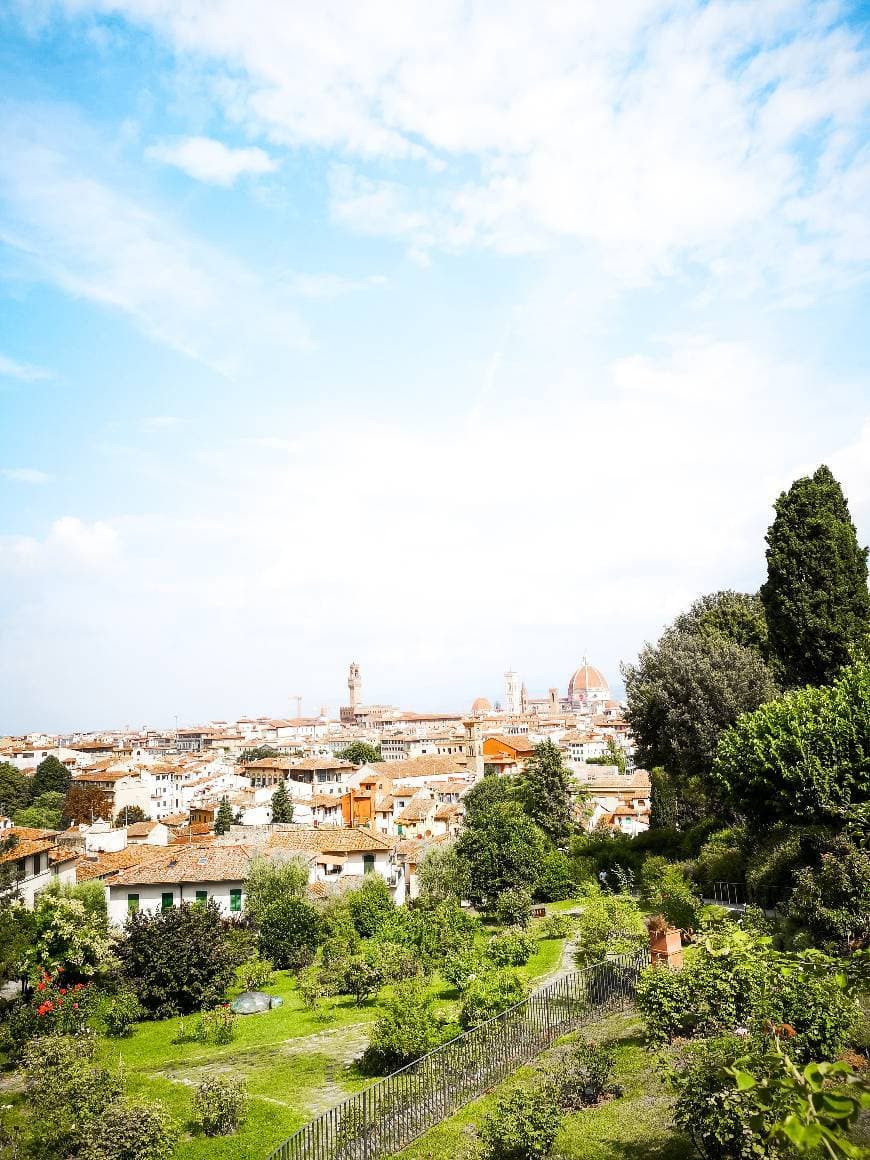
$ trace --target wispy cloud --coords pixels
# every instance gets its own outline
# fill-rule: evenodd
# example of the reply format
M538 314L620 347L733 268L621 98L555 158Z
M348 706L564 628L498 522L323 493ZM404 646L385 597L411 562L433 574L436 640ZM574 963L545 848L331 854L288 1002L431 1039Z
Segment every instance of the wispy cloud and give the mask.
M242 175L263 175L277 171L278 162L260 147L232 148L215 139L199 136L193 136L155 145L145 150L148 157L179 169L198 181L226 187L232 186Z
M50 379L54 376L49 371L34 365L22 363L0 354L0 378L11 378L25 382L32 382Z
M53 476L41 470L30 468L18 467L20 468L0 468L0 475L9 480L15 482L36 485L46 484L52 480Z
M209 6L207 20L197 0L143 4L131 0L68 0L74 11L110 9L164 37L181 59L186 83L199 71L202 87L233 123L279 146L328 148L350 169L333 187L335 218L351 228L402 239L419 259L435 248L541 252L568 240L600 248L610 269L630 284L670 276L689 265L744 284L773 284L785 299L805 300L829 286L849 283L866 264L870 230L864 209L870 178L870 158L861 149L870 98L870 49L859 27L848 24L848 5L802 0L763 5L714 0L625 0L604 12L595 4L481 5L406 3L385 16L377 3L324 3L301 18L281 0L251 0L243 14L230 2Z
M355 278L329 273L307 273L297 272L285 276L282 281L290 293L311 299L330 299L358 291L373 289L386 285L387 277L375 274L360 278Z
M261 276L177 224L168 212L130 197L100 173L100 141L80 118L57 106L0 107L0 132L5 144L0 156L0 224L10 245L16 245L32 275L49 281L76 296L125 313L144 333L231 377L310 345L307 331L289 301L263 282Z

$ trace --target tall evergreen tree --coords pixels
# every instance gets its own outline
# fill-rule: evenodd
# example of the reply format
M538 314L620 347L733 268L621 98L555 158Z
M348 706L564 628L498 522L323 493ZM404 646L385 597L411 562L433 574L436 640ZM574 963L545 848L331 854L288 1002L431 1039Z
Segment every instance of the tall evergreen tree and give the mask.
M563 762L562 754L551 740L537 745L531 758L527 760L517 789L525 812L554 842L561 843L567 838L573 828L573 807L578 791L573 782L570 772Z
M46 792L57 792L66 794L69 789L71 781L71 775L69 770L54 754L50 754L38 764L31 789L32 797L35 798Z
M276 823L290 823L293 819L294 805L287 792L286 784L283 780L278 788L272 796L271 800L272 812L272 821Z
M870 633L870 594L868 590L868 548L860 548L842 488L826 466L821 465L812 477L800 477L775 503L776 516L767 534L768 577L760 592L766 614L771 649L787 685L828 684L849 659L851 650Z
M214 824L214 831L216 835L221 835L228 832L234 820L232 810L228 799L225 795L221 800Z

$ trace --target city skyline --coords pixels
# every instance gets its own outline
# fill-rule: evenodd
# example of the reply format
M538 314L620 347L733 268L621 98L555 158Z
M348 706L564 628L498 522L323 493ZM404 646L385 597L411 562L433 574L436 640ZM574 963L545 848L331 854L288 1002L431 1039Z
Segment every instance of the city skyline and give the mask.
M12 1L0 17L0 426L0 734L285 712L293 695L338 707L348 659L356 656L378 701L460 711L481 694L493 699L509 664L541 695L588 655L619 691L619 666L702 592L757 589L764 577L764 536L778 492L825 461L843 484L862 545L870 540L870 345L867 332L870 174L867 10L861 3L756 5L633 0L602 16L599 5L288 5L262 0L244 6L163 0Z

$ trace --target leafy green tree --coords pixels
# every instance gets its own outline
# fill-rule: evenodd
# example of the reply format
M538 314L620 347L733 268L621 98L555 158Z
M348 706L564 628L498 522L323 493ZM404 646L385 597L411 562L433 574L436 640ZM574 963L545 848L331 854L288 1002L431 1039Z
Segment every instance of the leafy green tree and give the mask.
M227 833L230 829L234 822L234 815L228 799L225 795L221 800L215 819L214 828L214 834L219 835Z
M33 912L22 903L5 901L0 906L0 983L13 979L19 979L26 975L27 965L36 935L36 927Z
M355 928L362 937L372 937L378 933L382 925L392 917L395 911L395 903L383 877L375 872L366 875L360 887L347 893L346 900Z
M721 737L713 772L723 793L756 830L776 820L812 824L849 819L855 809L870 803L870 662L859 662L844 668L832 686L799 688L745 716Z
M768 630L764 606L759 594L738 592L733 590L725 590L699 597L686 613L681 614L675 619L674 626L679 632L689 635L710 637L729 640L743 647L750 648L766 658L769 649Z
M294 804L287 791L286 784L283 780L271 799L272 815L272 821L276 823L289 823L293 822Z
M813 864L799 869L794 874L794 888L782 908L785 917L808 934L816 945L821 944L833 950L842 951L852 942L864 946L870 938L870 852L865 841L860 844L845 834L839 834L827 839L819 839L820 850Z
M460 1024L465 1031L498 1015L519 1003L526 997L527 987L516 971L510 968L499 968L480 972L469 980L464 990L460 1012Z
M295 969L307 966L313 961L321 936L321 924L319 914L315 907L299 898L284 897L270 903L261 915L258 926L260 952L280 969Z
M551 1085L539 1083L529 1087L519 1087L500 1097L481 1127L482 1153L483 1160L541 1160L550 1155L562 1118L556 1095Z
M242 751L237 759L237 764L243 764L266 759L266 758L278 756L278 751L268 745L263 745L258 747L248 748Z
M34 939L28 957L31 973L35 974L45 971L52 974L61 968L69 981L89 979L106 972L117 965L112 949L112 941L109 935L105 909L100 913L82 899L49 888L39 893L34 904Z
M115 828L120 828L140 822L150 821L149 817L141 807L137 805L125 806L121 811L119 811L115 819L114 824Z
M548 839L536 824L518 808L507 778L483 777L466 796L466 811L465 824L457 840L456 851L468 867L469 882L468 897L478 908L491 911L504 891L516 888L531 890L536 882L541 861L549 846Z
M431 848L425 855L418 868L419 897L423 903L435 903L452 899L459 901L467 895L469 883L467 864L457 854L455 842L445 842Z
M50 754L40 762L37 766L32 785L31 794L35 798L46 792L55 792L66 794L70 786L71 776L69 769L54 755Z
M571 861L565 853L559 850L551 850L544 855L534 889L535 898L545 902L559 901L572 897L575 887Z
M578 946L575 956L579 965L601 961L609 954L626 954L640 949L647 944L648 938L646 926L638 905L629 897L598 894L587 897L577 924Z
M359 766L383 761L380 745L372 745L363 741L354 741L336 754L337 758Z
M617 744L613 738L607 738L607 744L606 753L599 757L588 758L585 764L605 766L615 766L620 774L626 773L627 763L625 751Z
M537 744L532 755L526 762L517 786L517 795L527 815L552 841L558 844L565 841L574 828L573 811L575 800L580 792L563 760L562 752L550 740Z
M0 813L11 817L19 810L26 808L30 804L31 796L32 778L25 775L9 762L0 762Z
M769 630L771 650L789 686L829 684L870 632L870 593L868 589L868 549L860 547L841 486L824 464L810 477L801 477L775 503L776 516L767 534L768 577L761 590Z
M257 856L251 862L247 878L245 908L255 923L259 923L265 910L273 903L284 898L303 898L307 887L309 873L307 864L299 857L293 857L282 860Z
M119 951L125 974L143 1006L157 1019L190 1013L214 1006L222 1000L236 973L230 946L218 906L211 898L203 905L186 903L158 912L135 911L129 916Z
M33 801L31 805L17 811L13 816L13 821L16 826L29 827L41 829L56 830L60 828L65 800L65 794L49 791L41 795Z
M647 768L661 765L680 780L708 777L720 735L741 716L777 696L778 689L772 674L758 650L734 640L720 628L710 629L710 621L718 604L725 601L730 609L735 594L724 593L702 599L665 631L656 645L645 644L636 665L623 665L628 705L627 714L638 744L638 763Z

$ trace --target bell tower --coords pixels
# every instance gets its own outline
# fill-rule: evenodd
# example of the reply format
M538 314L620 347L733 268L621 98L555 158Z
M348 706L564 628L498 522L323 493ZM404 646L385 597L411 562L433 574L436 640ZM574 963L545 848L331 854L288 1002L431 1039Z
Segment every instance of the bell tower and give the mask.
M356 662L352 662L349 667L348 681L349 697L349 706L355 712L361 704L361 679L359 666Z

